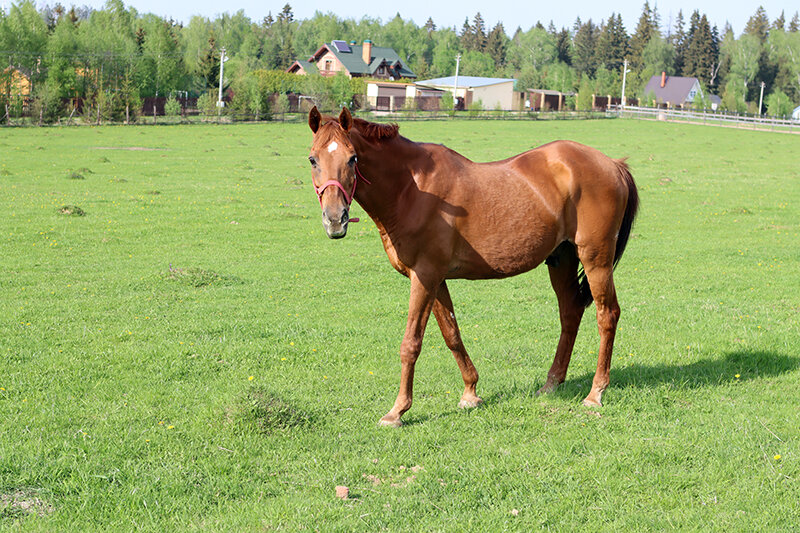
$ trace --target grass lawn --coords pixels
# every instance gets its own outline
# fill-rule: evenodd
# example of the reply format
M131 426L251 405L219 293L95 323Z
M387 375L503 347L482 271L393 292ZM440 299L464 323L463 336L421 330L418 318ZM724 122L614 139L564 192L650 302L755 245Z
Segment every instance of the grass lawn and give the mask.
M544 267L509 280L449 283L467 348L480 373L481 408L463 412L456 407L463 385L455 363L432 320L416 372L414 405L398 431L376 426L398 392L400 342L407 312L408 282L391 269L374 226L357 206L352 213L362 219L342 241L329 241L323 230L306 160L311 134L306 125L269 123L260 125L0 129L0 530L47 531L260 531L264 530L377 531L621 530L788 531L800 524L800 192L797 161L800 137L702 126L613 120L576 122L408 122L400 132L413 140L441 142L477 161L500 159L555 139L573 139L629 161L643 200L640 215L616 277L622 315L604 408L581 407L595 370L598 337L592 309L585 316L566 383L549 397L534 397L548 370L559 335L556 302ZM349 486L349 499L335 498L336 485Z

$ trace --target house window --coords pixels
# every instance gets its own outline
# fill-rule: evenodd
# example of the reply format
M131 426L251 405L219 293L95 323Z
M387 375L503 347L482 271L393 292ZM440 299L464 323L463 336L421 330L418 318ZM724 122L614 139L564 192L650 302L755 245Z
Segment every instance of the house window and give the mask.
M326 60L325 63L325 71L330 71L332 66L332 61L330 60Z

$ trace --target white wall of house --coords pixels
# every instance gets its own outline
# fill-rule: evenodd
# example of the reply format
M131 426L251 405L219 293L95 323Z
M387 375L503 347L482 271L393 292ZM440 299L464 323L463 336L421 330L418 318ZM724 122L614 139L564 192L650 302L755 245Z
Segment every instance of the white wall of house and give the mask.
M690 90L686 98L686 102L690 103L694 101L695 97L699 95L702 99L703 95L702 90L700 86L699 81L696 80L694 84Z
M483 109L490 110L497 108L505 110L510 110L514 108L513 90L514 86L514 81L505 82L481 87L476 87L472 88L473 93L472 98L473 104L479 100L482 102Z

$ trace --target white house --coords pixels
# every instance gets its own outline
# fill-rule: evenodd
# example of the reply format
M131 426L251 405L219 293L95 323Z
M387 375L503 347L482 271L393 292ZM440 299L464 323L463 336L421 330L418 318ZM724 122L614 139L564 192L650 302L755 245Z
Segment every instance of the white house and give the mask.
M458 98L462 98L466 107L475 102L481 101L483 109L520 110L522 105L522 97L514 89L515 79L499 78L490 78L470 76L459 76L457 79L453 76L448 77L416 81L415 85L419 88L430 88L449 91Z
M799 106L793 110L792 115L792 119L800 121L800 106Z

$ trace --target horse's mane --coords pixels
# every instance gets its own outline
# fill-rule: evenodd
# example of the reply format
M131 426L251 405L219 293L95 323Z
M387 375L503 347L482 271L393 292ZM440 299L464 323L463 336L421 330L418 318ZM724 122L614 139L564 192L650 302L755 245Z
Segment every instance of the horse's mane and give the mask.
M354 118L354 125L361 135L363 137L368 140L376 140L391 139L397 137L399 128L398 124L380 124L371 122L358 118Z
M362 137L369 141L375 141L392 139L398 136L399 127L396 123L386 124L373 123L363 119L353 117L354 127ZM322 119L323 125L332 122L339 124L338 118L328 115L324 115ZM325 142L329 139L325 138L320 138L320 142ZM332 135L332 132L327 134Z

